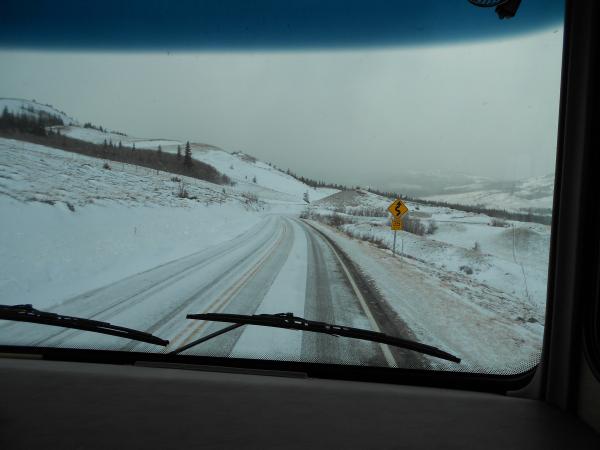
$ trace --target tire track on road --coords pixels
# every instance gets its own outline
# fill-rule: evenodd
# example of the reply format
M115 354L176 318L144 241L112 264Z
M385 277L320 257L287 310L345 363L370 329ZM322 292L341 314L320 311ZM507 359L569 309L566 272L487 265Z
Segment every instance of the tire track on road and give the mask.
M336 309L355 307L357 305L343 305L343 297L337 297L335 303L331 294L332 281L334 270L333 266L327 268L327 276L324 269L319 270L319 264L323 268L328 267L324 262L321 247L316 241L319 240L330 250L335 264L339 267L340 278L345 279L347 287L357 303L358 309L368 321L372 330L380 332L381 330L354 279L354 275L350 271L338 253L334 245L318 230L305 222L300 221L312 243L315 266L313 272L317 276L312 280L308 279L306 283L317 282L313 289L317 289L317 297L313 300L307 297L307 307L313 306L313 311L320 315L318 320L334 323L339 323L336 319ZM388 346L384 344L372 344L372 346L379 349L379 355L370 355L368 359L360 358L362 362L378 360L385 365L396 368L396 362ZM322 336L314 340L317 353L326 361L333 345L341 348L341 344L332 342L330 336ZM304 340L308 348L311 339ZM347 323L342 323L350 326L354 325ZM319 284L326 284L325 288ZM353 359L357 356L363 356L357 354Z
M308 226L321 236L340 260L347 273L349 283L352 284L359 300L362 298L362 304L366 314L371 316L374 326L373 330L396 336L400 336L409 339L416 339L410 329L392 309L386 301L368 281L364 279L363 275L348 255L338 247L336 243L323 232L308 222L301 220ZM429 367L427 360L421 355L412 351L380 344L384 353L387 353L386 360L390 367L417 368L421 369Z

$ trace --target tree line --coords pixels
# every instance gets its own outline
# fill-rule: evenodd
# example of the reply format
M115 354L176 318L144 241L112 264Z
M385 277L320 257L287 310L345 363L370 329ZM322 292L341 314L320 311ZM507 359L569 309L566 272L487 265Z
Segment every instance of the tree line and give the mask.
M322 181L311 179L307 177L300 176L293 172L288 168L285 173L290 176L307 185L314 188L329 188L341 190L349 190L352 189L345 185L333 183L329 183Z
M35 115L27 114L26 112L20 113L13 113L5 106L0 117L0 130L7 131L17 131L42 136L46 136L46 127L57 126L63 126L64 122L60 116L54 115L44 112L40 112Z

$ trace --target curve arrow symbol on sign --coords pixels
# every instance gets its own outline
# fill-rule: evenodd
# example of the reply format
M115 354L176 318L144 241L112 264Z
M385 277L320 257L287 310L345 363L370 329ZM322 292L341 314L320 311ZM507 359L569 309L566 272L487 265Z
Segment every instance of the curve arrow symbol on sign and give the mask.
M388 210L394 217L400 217L404 215L409 211L406 205L400 199L396 199L393 203L389 205Z

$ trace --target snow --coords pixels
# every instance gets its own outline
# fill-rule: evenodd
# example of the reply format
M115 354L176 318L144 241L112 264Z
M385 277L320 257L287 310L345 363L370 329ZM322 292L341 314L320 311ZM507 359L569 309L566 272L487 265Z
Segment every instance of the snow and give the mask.
M549 235L534 234L537 239L535 250L542 260L536 260L527 250L526 243L521 244L525 247L519 248L520 240L516 239L515 258L512 258L512 240L508 237L513 233L520 235L529 228L521 228L494 230L491 226L482 225L478 226L467 226L450 231L448 226L444 226L445 232L429 237L423 237L402 231L398 231L398 249L408 256L432 266L454 274L461 273L469 269L460 269L468 266L472 271L471 278L489 286L520 298L537 307L536 320L542 321L545 309L547 274L548 247L542 244L549 242ZM358 233L364 232L383 239L391 249L393 238L388 226L357 225L347 225L343 227ZM479 249L473 249L476 241L479 245Z
M103 169L103 160L15 140L0 139L0 152L2 160L0 186L0 192L19 201L31 201L69 204L76 206L114 202L124 205L136 205L166 206L172 205L179 183L171 181L172 174L126 164L109 162L111 170ZM241 198L239 192L224 187L187 177L179 177L183 180L191 196L197 196L205 202L212 203L219 203ZM177 200L186 205L192 205L197 202L182 199Z
M293 224L295 238L292 248L278 276L272 286L254 314L273 314L283 312L290 312L301 318L304 314L304 304L306 295L307 257L307 243L303 233L298 224ZM251 355L257 355L257 349L262 349L259 356L280 359L289 358L297 361L301 355L302 339L302 333L283 329L262 327L245 327L231 355L233 357L247 357Z
M134 137L120 133L108 131L101 131L94 128L87 128L79 126L56 126L52 129L59 130L61 134L72 138L94 143L99 144L111 142L116 145L120 142L125 147L132 147L134 143L137 149L142 149L157 150L158 146L165 147L174 146L176 151L177 145L184 145L184 143L175 140L161 139L147 139Z
M223 150L209 149L193 152L194 157L210 164L239 184L261 196L266 196L268 191L287 194L279 198L287 200L293 200L304 203L303 196L308 191L309 201L319 200L339 191L327 188L313 188L267 164L241 154L234 154L228 153ZM256 177L256 183L252 180Z
M188 255L191 248L202 248L232 238L260 220L259 214L245 213L241 226L235 219L240 216L235 209L215 206L195 208L161 207L128 207L121 205L105 206L93 205L71 212L66 208L59 208L39 203L23 205L1 196L0 208L3 212L3 225L0 231L1 261L0 297L8 304L32 303L42 308L50 307L63 299L151 268L162 263Z

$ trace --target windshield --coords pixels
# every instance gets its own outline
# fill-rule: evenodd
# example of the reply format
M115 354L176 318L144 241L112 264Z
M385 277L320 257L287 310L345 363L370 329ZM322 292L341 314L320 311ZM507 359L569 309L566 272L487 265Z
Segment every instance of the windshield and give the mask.
M168 23L161 27L152 15L135 19L130 33L112 31L104 41L102 27L128 27L124 18L103 25L113 6L86 21L63 17L60 7L42 9L25 29L12 1L0 37L0 303L4 305L31 305L38 310L106 322L168 340L166 347L118 336L0 319L0 345L122 350L168 354L185 347L181 354L505 374L521 373L539 362L544 328L556 150L563 31L561 2L523 1L514 18L499 19L493 9L475 7L465 0L438 7L441 2L402 2L389 13L326 28L327 13L302 20L285 21L273 10L243 11L234 17L206 11L197 35ZM432 346L457 357L460 364L406 348L307 330L186 319L187 314L250 315L292 313L294 317L375 332ZM224 28L214 27L206 14L215 16ZM241 28L242 16L256 19Z

